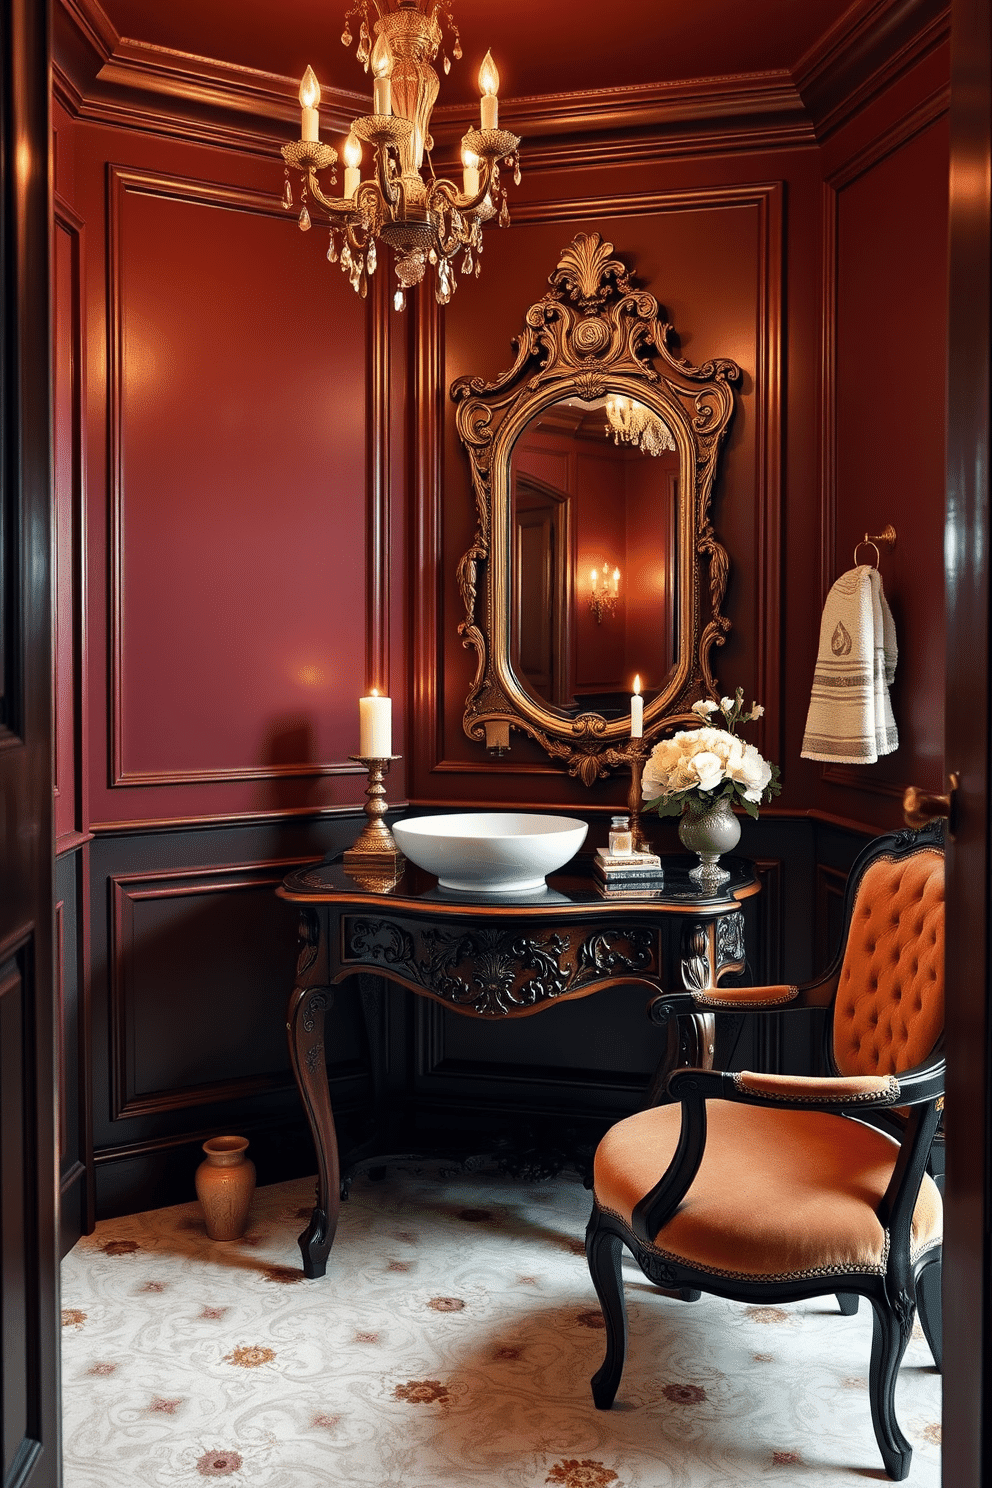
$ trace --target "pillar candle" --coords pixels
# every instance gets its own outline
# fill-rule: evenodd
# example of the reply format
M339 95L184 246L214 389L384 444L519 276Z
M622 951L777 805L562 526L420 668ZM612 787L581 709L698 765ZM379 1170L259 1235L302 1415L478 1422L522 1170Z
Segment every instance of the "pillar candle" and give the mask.
M363 758L385 758L391 756L391 699L387 696L379 696L374 688L372 694L359 699L360 719L360 738L359 755Z
M635 677L633 694L631 698L631 722L630 735L632 739L643 737L643 699L640 694L640 680L639 675Z

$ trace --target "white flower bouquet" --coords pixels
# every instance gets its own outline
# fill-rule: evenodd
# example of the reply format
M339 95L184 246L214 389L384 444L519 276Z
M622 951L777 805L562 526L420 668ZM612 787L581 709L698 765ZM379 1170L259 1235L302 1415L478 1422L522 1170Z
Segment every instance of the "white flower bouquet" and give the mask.
M751 817L758 818L758 806L780 792L779 767L766 761L754 746L746 743L737 735L737 727L762 716L764 709L755 702L748 713L743 706L743 688L738 688L734 698L723 697L719 704L708 699L694 703L691 710L707 722L688 730L683 730L656 745L644 767L641 784L645 807L661 816L679 816L690 799L710 806L727 797L732 805L738 802Z

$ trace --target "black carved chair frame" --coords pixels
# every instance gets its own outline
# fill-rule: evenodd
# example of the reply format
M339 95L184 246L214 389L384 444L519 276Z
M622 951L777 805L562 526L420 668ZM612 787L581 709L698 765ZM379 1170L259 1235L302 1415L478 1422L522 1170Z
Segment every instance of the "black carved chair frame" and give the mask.
M681 1123L673 1156L658 1180L624 1216L602 1206L597 1192L586 1238L587 1259L606 1322L607 1354L591 1385L596 1406L609 1408L619 1387L627 1345L627 1322L621 1273L622 1252L626 1246L650 1281L693 1302L703 1291L748 1304L786 1303L834 1294L844 1314L855 1313L862 1295L871 1303L874 1323L869 1382L873 1427L886 1470L895 1481L907 1476L912 1451L895 1418L894 1395L897 1376L919 1306L921 1324L939 1370L941 1361L940 1242L911 1254L911 1234L916 1206L943 1104L944 1059L942 1035L921 1061L888 1077L886 1089L854 1093L828 1050L828 1065L836 1073L822 1078L756 1077L702 1069L678 1070L668 1078L671 1101L681 1103ZM843 1116L896 1134L899 1145L891 1177L876 1214L888 1237L883 1273L870 1269L788 1277L720 1274L672 1256L659 1233L680 1208L701 1166L707 1139L707 1109L710 1101ZM841 949L824 977L796 988L720 989L704 997L688 993L663 999L672 1014L713 1011L790 1013L812 1008L830 1009L836 999L846 943L862 874L882 855L896 863L923 849L942 849L942 827L939 822L920 831L890 834L871 843L852 869L847 891Z

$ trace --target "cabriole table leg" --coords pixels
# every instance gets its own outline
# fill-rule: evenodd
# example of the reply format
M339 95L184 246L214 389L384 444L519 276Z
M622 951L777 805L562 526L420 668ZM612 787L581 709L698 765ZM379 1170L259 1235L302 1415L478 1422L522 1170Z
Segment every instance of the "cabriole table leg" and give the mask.
M331 988L295 987L290 997L287 1014L287 1031L290 1055L297 1084L307 1115L317 1152L318 1172L316 1203L309 1225L299 1238L304 1274L312 1280L323 1276L337 1226L340 1208L340 1176L338 1148L327 1079L324 1040L325 1015L332 1003L333 995Z

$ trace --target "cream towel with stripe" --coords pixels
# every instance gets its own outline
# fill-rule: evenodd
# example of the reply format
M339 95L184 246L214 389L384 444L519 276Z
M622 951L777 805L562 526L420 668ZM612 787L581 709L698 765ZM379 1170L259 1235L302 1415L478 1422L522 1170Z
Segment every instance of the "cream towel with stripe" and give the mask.
M897 650L894 626L877 569L863 564L843 574L831 588L825 604L820 631L819 648L801 756L826 762L871 763L898 748L898 736L888 691L895 672Z

